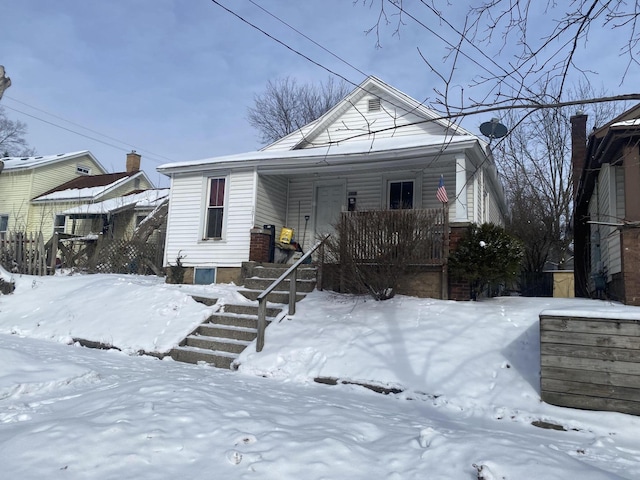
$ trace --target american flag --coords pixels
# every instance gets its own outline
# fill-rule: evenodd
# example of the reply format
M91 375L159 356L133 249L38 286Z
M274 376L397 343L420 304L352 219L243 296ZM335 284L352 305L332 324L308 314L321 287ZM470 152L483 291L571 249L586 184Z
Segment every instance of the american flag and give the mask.
M440 177L439 186L436 193L436 197L440 202L444 203L448 203L448 198L446 190L444 183L444 179L442 174Z

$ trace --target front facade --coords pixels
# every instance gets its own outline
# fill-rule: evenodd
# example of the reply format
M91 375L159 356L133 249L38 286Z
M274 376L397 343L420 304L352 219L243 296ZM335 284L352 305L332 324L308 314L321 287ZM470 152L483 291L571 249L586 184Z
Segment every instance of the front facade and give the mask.
M32 204L31 200L60 185L71 180L91 175L97 175L106 173L105 169L89 151L81 151L72 153L46 156L24 157L7 157L0 159L1 164L0 173L0 233L11 231L20 231L30 233L36 233L42 231L43 227L52 226L54 221L54 213L46 211Z
M578 115L572 118L573 137L574 199L576 296L606 297L632 305L640 305L640 157L639 153L640 131L640 105L637 105L586 137L586 115Z
M172 178L164 266L175 265L178 258L188 268L214 270L217 282L233 281L243 261L249 260L251 231L269 225L275 226L276 239L284 226L294 230L294 236L305 252L321 234L329 231L341 212L403 208L438 208L442 205L435 196L442 175L449 195L449 217L452 222L502 223L506 209L502 190L492 158L486 154L486 145L476 137L453 124L437 119L437 115L409 97L371 76L331 110L317 120L260 151L196 161L163 165L158 169Z

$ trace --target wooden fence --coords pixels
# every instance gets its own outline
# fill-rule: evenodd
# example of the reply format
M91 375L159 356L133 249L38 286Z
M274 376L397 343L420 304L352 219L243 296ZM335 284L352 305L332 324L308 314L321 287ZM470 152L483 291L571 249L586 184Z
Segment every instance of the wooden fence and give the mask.
M27 234L19 232L5 232L0 237L0 264L7 270L13 273L33 275L47 275L47 256L42 233L34 234L35 233Z
M402 258L407 264L420 265L441 265L445 257L445 239L443 235L445 217L442 209L406 209L400 210L343 212L338 226L341 236L341 256L345 255L362 263L385 263L395 258Z
M59 260L59 267L94 273L148 274L163 275L162 264L163 246L160 242L156 243L119 239L108 239L101 236L95 236L95 238L65 238L58 241L54 238L54 247L58 252Z

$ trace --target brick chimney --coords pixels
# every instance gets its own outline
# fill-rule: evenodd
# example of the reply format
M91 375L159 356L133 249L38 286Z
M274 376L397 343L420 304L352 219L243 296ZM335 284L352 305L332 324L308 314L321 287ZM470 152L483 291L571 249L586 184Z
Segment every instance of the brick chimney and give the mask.
M587 150L587 136L586 129L588 116L579 110L575 115L570 118L571 124L571 152L572 170L573 196L575 200L581 176L585 166Z
M130 153L127 153L126 160L126 171L129 173L136 172L140 170L141 159L141 155L132 150Z

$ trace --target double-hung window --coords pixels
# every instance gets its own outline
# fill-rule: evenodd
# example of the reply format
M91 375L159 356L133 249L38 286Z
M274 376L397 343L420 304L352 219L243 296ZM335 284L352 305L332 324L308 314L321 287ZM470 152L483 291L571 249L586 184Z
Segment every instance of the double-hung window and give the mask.
M207 239L218 239L222 238L224 214L225 188L225 178L211 178L209 181L209 187L207 197L207 208L205 222L205 233L204 237Z
M408 180L406 181L389 181L388 186L389 190L388 194L389 202L389 209L410 209L414 208L414 180Z

